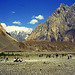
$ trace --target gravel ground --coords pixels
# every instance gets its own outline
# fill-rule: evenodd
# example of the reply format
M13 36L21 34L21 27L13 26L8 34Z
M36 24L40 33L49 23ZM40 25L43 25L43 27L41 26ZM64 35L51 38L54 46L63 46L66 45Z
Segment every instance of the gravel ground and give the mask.
M34 59L28 58L22 62L18 62L8 61L5 63L5 61L1 61L0 64L0 75L75 75L75 59L69 59L69 60L65 58L61 59L57 58L42 58Z

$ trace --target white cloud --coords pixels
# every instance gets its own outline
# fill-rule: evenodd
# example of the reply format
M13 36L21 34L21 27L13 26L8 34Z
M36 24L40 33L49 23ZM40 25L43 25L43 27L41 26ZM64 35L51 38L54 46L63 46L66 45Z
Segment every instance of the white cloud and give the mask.
M37 15L39 16L35 16L35 18L41 20L45 18L41 15Z
M14 26L6 26L6 24L5 23L1 23L1 24L7 32L11 32L16 31L18 32L21 31L19 32L23 31L27 33L31 33L33 29L31 28L24 27Z
M32 15L34 16L31 18L35 18L40 20L44 19L44 16L40 15L36 16Z
M21 25L21 22L19 21L15 21L11 23Z
M38 21L39 20L33 19L28 23L33 24L38 23Z
M15 12L16 11L12 11L13 15Z

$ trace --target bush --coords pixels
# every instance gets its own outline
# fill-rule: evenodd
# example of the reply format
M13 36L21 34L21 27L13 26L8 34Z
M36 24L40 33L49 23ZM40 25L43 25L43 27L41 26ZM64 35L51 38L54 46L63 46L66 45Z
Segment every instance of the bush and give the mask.
M3 51L1 54L0 52L0 56L5 56L5 53Z

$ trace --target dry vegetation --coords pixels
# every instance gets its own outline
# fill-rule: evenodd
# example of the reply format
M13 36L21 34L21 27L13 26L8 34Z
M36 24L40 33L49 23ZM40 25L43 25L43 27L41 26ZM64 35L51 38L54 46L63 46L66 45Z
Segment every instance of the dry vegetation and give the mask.
M75 43L69 42L55 42L43 41L39 40L41 41L26 41L22 42L25 44L25 50L29 50L38 51L75 51Z

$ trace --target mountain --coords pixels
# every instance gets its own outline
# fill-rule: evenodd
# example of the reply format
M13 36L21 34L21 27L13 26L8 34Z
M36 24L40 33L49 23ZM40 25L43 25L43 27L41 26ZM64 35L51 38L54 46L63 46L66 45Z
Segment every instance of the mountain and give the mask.
M18 31L11 31L13 32L9 32L11 36L12 37L18 41L20 41L18 42L22 41L26 40L28 36L29 36L31 32Z
M22 51L20 50L24 49L23 44L18 42L18 41L12 38L9 33L5 30L1 24L0 22L0 52L3 51Z
M64 4L60 4L60 5L50 17L49 15L49 18L44 22L46 23L42 24L41 23L37 25L37 27L33 30L31 34L27 39L28 40L48 40L52 42L55 41L70 41L75 42L75 3L71 6L70 7Z

